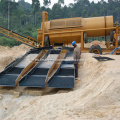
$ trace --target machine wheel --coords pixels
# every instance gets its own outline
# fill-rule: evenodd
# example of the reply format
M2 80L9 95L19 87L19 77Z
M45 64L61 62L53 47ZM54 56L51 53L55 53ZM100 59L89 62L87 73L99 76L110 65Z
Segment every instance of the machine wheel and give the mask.
M49 37L47 36L45 36L45 43L44 43L46 47L50 46L50 44Z
M110 41L113 42L114 37L114 33L112 29L110 32Z
M85 33L87 32L83 33L83 38L85 43L89 42L87 40L87 33Z
M100 46L98 45L96 46L92 45L89 51L89 53L102 54L102 50Z

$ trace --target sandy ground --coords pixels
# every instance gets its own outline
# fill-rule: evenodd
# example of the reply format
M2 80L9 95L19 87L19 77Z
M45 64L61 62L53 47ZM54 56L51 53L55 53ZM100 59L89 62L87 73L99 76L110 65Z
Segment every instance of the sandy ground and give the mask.
M27 45L21 44L23 45L18 46L20 47L16 46L11 48L7 47L0 46L0 71L2 71L5 67L6 66L14 60L19 57L26 53L26 52L30 50L31 47L25 46Z
M50 94L42 96L22 96L18 98L13 98L13 96L11 95L0 95L0 120L54 120L119 120L120 118L120 56L110 55L107 56L116 59L111 61L99 62L93 58L92 59L92 54L87 53L83 53L81 59L80 63L81 65L79 71L79 80L76 81L75 88L72 90L62 90L57 93ZM22 50L24 49L20 50L20 54L15 48L15 53L12 53L14 48L10 49L6 48L8 50L4 51L4 55L1 54L0 58L0 62L1 70L7 64L9 63L5 62L2 62L6 55L7 60L8 59L13 60L13 56L14 54L14 58L24 53L28 49ZM0 48L0 52L2 52L1 47ZM8 56L9 53L9 58Z
M84 46L88 48L89 48L93 45L97 46L98 45L102 48L106 48L105 41L99 42L101 41L96 40L90 43L86 43Z

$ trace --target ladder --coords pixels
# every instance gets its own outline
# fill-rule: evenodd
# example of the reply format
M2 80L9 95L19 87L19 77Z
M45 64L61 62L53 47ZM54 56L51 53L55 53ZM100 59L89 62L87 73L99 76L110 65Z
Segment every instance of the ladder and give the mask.
M39 41L38 40L33 38L29 36L26 37L15 32L11 30L5 28L1 26L0 27L0 33L14 39L17 41L19 41L27 45L32 47L37 48L41 47L42 43L43 42Z

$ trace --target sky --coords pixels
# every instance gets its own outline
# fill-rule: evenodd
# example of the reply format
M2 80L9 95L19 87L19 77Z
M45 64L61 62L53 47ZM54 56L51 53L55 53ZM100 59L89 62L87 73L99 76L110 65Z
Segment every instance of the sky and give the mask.
M68 3L74 3L74 0L64 0L65 4L68 5L70 4ZM51 5L50 6L54 5L53 4L58 2L58 0L51 0ZM89 0L90 2L94 1L96 4L98 1L102 1L100 0ZM32 0L24 0L27 2L32 3ZM41 1L41 7L43 4L43 0L39 0ZM104 0L107 1L109 0ZM15 0L17 1L19 0Z

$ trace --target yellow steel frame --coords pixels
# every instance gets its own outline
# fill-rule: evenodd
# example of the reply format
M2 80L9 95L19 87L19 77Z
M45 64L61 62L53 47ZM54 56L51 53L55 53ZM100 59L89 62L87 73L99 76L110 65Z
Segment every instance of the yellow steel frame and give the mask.
M42 47L44 47L45 39L45 22L49 21L48 20L48 13L44 11L43 13L42 11Z
M90 31L103 30L112 30L117 28L115 27L112 27L108 28L104 28L94 29L90 29L80 30L68 31L59 32L55 32L45 33L44 31L44 35L59 34L66 33L70 33L83 32Z

